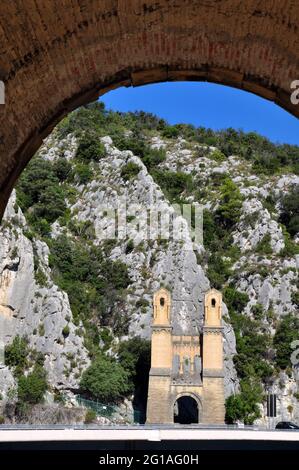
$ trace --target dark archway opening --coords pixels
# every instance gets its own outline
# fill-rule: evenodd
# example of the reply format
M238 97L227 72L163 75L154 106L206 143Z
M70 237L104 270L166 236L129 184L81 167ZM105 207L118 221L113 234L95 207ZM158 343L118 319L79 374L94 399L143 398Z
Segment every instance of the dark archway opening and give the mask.
M189 396L182 396L176 400L174 407L174 423L185 424L191 424L199 422L199 414L198 405L195 399Z

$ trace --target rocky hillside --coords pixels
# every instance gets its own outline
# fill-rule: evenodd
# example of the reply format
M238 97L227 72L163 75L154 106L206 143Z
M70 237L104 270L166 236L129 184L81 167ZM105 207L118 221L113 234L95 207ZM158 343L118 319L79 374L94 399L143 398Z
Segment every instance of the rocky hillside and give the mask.
M0 230L0 315L2 339L6 347L6 366L0 366L0 385L2 402L28 400L28 383L22 383L20 376L37 378L51 397L78 391L107 402L109 395L109 383L91 384L87 372L101 368L119 379L113 388L120 392L110 399L117 403L134 390L143 404L146 382L142 390L137 386L142 362L132 344L141 341L141 350L150 336L152 294L162 285L172 291L175 328L178 334L198 329L202 325L204 292L212 285L224 293L225 357L225 383L228 421L241 420L248 422L264 418L264 392L270 386L278 393L280 414L286 419L299 420L299 396L296 379L296 369L290 361L292 340L299 339L298 288L299 242L298 189L298 147L275 146L260 136L229 131L218 133L190 126L171 126L156 117L142 113L123 115L105 111L102 105L96 104L79 110L65 119L45 142L24 173L10 200ZM153 206L181 232L181 238L157 236L158 226L144 236L148 212ZM203 209L203 243L194 242L192 227L174 208L173 204L188 204ZM107 213L111 208L122 207L127 204L125 229L113 237L115 228ZM104 358L97 368L98 357ZM27 350L27 359L20 353Z

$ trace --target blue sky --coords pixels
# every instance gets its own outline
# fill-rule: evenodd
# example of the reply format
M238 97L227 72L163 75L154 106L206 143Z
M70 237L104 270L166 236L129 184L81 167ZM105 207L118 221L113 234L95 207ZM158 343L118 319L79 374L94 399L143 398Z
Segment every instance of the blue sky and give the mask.
M274 142L285 142L299 145L299 120L274 104L255 95L243 91L220 85L205 83L176 82L178 83L165 83L149 85L136 88L120 88L110 92L101 98L109 109L124 111L142 110L156 114L172 124L179 123L190 123L196 126L203 126L218 129L230 127L247 131L256 131L269 138Z

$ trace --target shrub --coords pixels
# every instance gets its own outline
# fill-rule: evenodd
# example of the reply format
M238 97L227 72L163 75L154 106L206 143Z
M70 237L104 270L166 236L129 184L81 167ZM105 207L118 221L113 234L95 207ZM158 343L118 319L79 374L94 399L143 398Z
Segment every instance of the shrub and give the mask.
M18 203L24 212L38 202L43 192L52 185L58 185L59 181L50 162L39 157L34 157L22 174L17 185L17 195Z
M228 312L235 311L241 313L244 309L249 301L249 296L245 293L241 292L237 290L234 287L230 286L226 288L223 290L224 300L228 308Z
M21 376L18 381L18 399L22 402L33 404L41 402L46 391L47 391L48 387L45 370L40 366L36 365L33 371L26 376Z
M70 333L70 329L68 325L67 325L63 328L62 333L65 339L66 338L68 337Z
M241 213L242 204L243 198L238 187L236 185L230 178L226 178L225 182L223 184L220 189L221 191L221 195L219 205L216 212L216 216L220 224L226 228L230 228L234 226L239 220Z
M268 233L266 233L262 239L258 242L256 246L255 251L260 254L270 254L272 253L271 240L271 235Z
M288 314L280 321L278 325L274 336L273 343L276 350L276 356L275 361L278 367L282 369L286 369L287 367L291 366L291 355L293 351L291 347L291 343L296 340L299 340L299 319L295 317L290 314Z
M222 162L226 160L226 156L218 149L216 149L210 154L210 158L218 162Z
M62 157L60 158L54 162L53 169L55 174L60 182L62 182L66 180L71 173L72 167L71 163L65 158Z
M106 153L105 147L102 143L97 136L87 133L81 138L76 155L77 158L84 162L97 161L105 157Z
M129 239L126 245L125 252L127 254L131 253L134 249L134 242L131 238L130 241Z
M293 236L299 231L299 186L295 186L282 200L282 204L280 220L286 227L290 234Z
M86 184L90 181L91 181L93 174L93 172L89 165L85 163L78 163L75 167L75 173L78 179L79 184Z
M179 135L179 128L176 126L172 126L169 125L165 126L162 132L162 136L166 138L177 138Z
M106 403L118 401L121 398L126 395L129 390L128 373L123 367L114 360L103 355L102 355L96 359L83 374L80 384L82 391L94 398L102 401Z
M141 168L140 166L133 162L130 162L128 163L122 167L121 172L121 177L125 180L127 181L132 179L137 176L138 173L140 172Z
M241 391L239 394L233 395L227 398L226 403L226 422L230 424L240 420L244 422L244 424L249 425L253 424L254 421L260 417L260 411L258 405L263 400L262 390L261 386L257 383L253 381L246 381L242 380L240 384Z
M95 411L92 409L88 409L86 412L84 423L86 424L90 424L90 423L94 422L97 416Z
M145 153L144 157L142 159L143 162L149 171L149 172L166 159L166 151L163 149L154 149L148 148Z
M14 367L16 375L21 375L24 371L28 364L28 341L24 338L23 338L18 335L12 340L14 341L10 344L5 346L5 364L11 367Z
M157 169L152 171L152 175L157 183L161 188L171 203L181 203L181 197L183 193L189 193L193 187L192 175L181 172L174 172L166 170L161 170Z
M42 287L46 287L47 285L47 277L45 273L44 273L39 267L35 273L35 279L37 283L38 284Z

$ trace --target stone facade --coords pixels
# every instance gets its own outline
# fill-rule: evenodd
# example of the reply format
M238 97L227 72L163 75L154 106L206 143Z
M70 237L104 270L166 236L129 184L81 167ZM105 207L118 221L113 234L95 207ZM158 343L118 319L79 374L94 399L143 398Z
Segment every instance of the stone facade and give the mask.
M197 409L196 422L211 423L224 423L224 383L223 350L222 301L221 293L212 288L205 294L205 312L203 329L196 334L177 335L173 333L171 310L171 295L166 289L161 289L154 294L153 306L151 367L149 381L147 412L147 423L153 424L164 423L173 423L175 411L178 401L184 397L189 397L195 402Z

